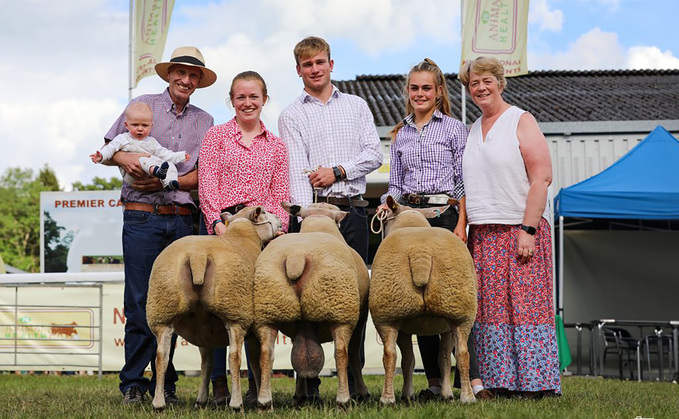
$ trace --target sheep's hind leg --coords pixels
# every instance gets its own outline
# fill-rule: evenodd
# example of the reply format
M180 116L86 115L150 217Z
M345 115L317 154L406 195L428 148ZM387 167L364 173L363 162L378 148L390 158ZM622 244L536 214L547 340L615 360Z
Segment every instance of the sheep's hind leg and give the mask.
M414 401L414 393L413 374L415 363L415 359L412 342L412 335L401 332L399 332L396 342L401 351L402 356L401 367L404 379L402 391L401 399L407 403Z
M378 333L383 343L383 365L385 370L383 391L380 400L383 405L394 404L395 402L395 398L393 384L396 365L397 354L396 353L396 344L398 333L398 328L388 324L375 324Z
M201 358L201 380L195 406L198 407L205 407L209 396L209 391L210 375L213 365L213 349L211 348L199 347Z
M164 325L156 325L152 329L157 341L156 364L156 387L154 397L152 403L155 411L164 411L166 404L164 393L164 384L166 372L169 361L169 356L173 331L172 327Z
M241 354L246 331L241 325L232 323L227 325L229 337L229 352L228 356L229 362L229 368L232 380L232 396L229 405L232 409L237 411L242 409L242 397L240 376Z
M260 355L259 364L260 376L259 380L258 407L262 410L273 410L271 383L271 377L274 358L274 351L275 339L278 332L276 328L269 326L261 326L256 329L256 333L260 344Z
M459 372L461 387L460 401L463 403L473 403L477 401L473 393L470 381L469 370L469 354L467 344L473 321L468 324L464 324L460 325L455 329L451 323L451 330L453 331L455 339L455 355Z
M442 394L442 398L445 400L453 400L454 396L452 391L451 380L451 355L453 347L453 331L448 331L448 332L441 334L441 339L439 351L439 365L442 376L441 388ZM469 379L468 368L467 370L467 380Z
M348 386L348 374L347 370L348 364L348 344L351 338L352 331L352 327L348 325L338 325L332 329L332 333L335 349L335 354L336 368L338 379L338 388L336 402L338 406L345 407L349 407L350 397Z

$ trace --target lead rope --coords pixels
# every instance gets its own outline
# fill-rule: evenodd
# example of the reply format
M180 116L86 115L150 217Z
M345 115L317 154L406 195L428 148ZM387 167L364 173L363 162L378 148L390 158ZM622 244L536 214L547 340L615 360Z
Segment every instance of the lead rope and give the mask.
M381 234L381 238L384 239L384 220L387 219L387 211L383 210L378 210L371 220L370 226L371 230L374 234ZM375 230L375 220L379 221L378 222L379 228Z

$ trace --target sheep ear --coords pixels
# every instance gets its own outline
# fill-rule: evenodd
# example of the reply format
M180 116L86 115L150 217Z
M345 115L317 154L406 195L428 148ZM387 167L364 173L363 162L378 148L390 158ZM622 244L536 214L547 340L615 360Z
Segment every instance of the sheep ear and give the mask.
M398 211L399 206L392 196L390 195L388 195L386 201L386 203L388 207L392 212L397 213Z
M434 207L419 209L416 210L421 213L427 218L436 218L438 217L447 210L449 209L450 205L445 205L447 206L438 207Z
M289 214L294 216L299 214L300 210L301 210L301 206L295 204L291 204L290 202L285 201L281 203L281 205Z
M255 207L250 216L250 218L253 222L257 220L261 214L262 212L262 207L260 206L256 206L258 207Z

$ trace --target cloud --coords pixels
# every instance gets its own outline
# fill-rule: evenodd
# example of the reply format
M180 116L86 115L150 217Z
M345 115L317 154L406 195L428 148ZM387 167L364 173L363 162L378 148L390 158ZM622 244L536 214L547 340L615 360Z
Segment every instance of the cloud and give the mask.
M540 30L549 30L555 32L559 32L562 30L564 18L562 10L557 9L551 10L547 1L548 0L534 0L530 2L529 17L529 24L534 25L539 23Z
M658 47L640 46L636 46L629 49L627 56L627 68L634 69L679 69L679 58L675 57L669 49L663 52Z
M529 58L530 68L535 69L573 70L584 69L588 70L599 69L617 69L626 67L626 53L623 47L619 44L617 33L604 32L597 27L580 36L575 42L570 44L565 52L559 52L551 54L530 54Z

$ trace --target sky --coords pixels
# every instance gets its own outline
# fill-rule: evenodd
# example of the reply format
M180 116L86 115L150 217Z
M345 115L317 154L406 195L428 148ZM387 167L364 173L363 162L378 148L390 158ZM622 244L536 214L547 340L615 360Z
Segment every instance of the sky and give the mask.
M195 91L190 102L213 114L216 124L226 123L234 114L226 99L231 80L239 71L257 70L267 82L270 99L261 116L267 128L277 133L277 115L301 93L302 83L296 73L292 51L296 42L309 35L321 36L331 44L335 80L351 80L358 75L403 74L425 57L433 58L446 73L457 73L460 65L461 19L460 0L176 0L171 20L163 60L168 60L174 47L196 45L204 55L207 65L219 75L215 85ZM69 191L73 182L90 183L95 176L107 178L120 175L116 168L93 164L88 156L103 144L103 137L128 102L129 1L125 0L0 0L0 47L3 52L0 71L4 84L0 109L0 140L6 156L0 160L0 175L10 168L32 169L36 172L46 164L54 169L63 189ZM679 69L679 42L675 31L679 5L678 0L530 0L527 52L529 70ZM141 80L132 96L160 92L168 85L155 75Z

